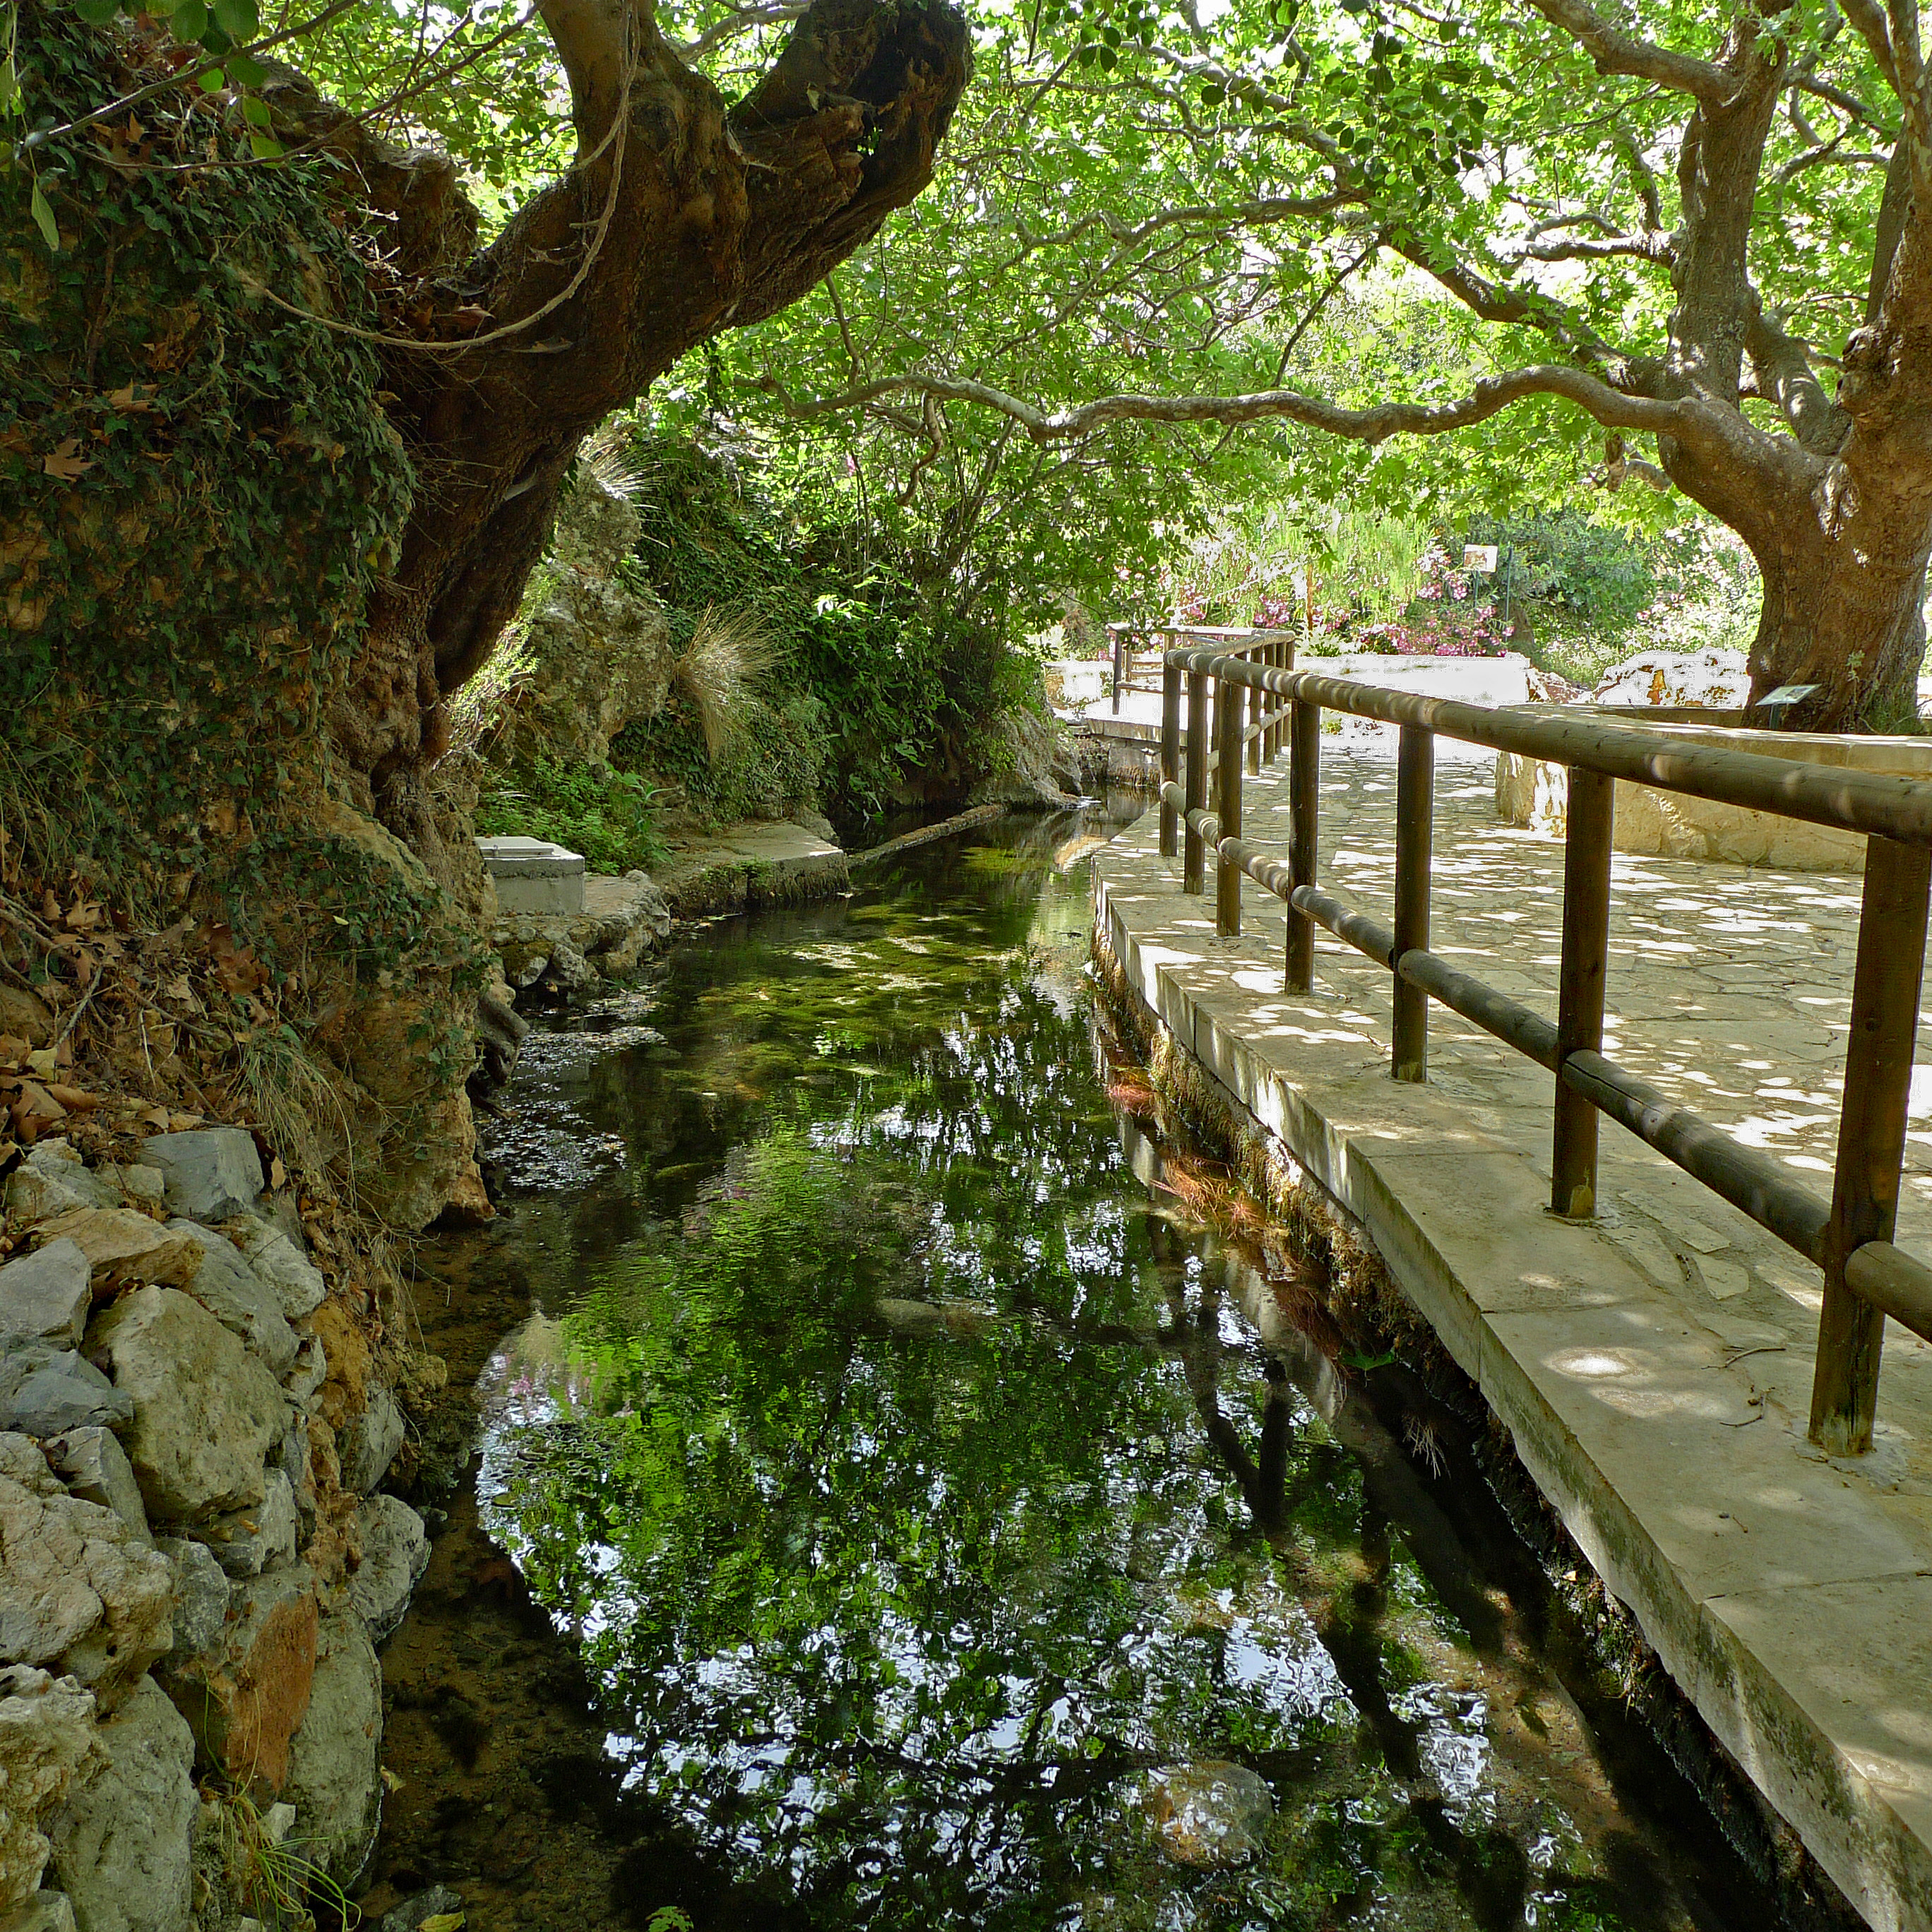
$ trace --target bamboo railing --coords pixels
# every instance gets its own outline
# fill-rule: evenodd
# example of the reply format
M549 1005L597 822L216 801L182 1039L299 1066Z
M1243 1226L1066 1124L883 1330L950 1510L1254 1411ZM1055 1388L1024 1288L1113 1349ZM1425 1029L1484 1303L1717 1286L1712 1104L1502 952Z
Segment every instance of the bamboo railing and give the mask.
M1392 1077L1409 1082L1426 1079L1429 1002L1436 1000L1553 1074L1552 1211L1574 1221L1594 1215L1599 1114L1608 1115L1823 1270L1825 1286L1810 1418L1811 1438L1831 1454L1860 1455L1870 1448L1885 1314L1932 1340L1932 1271L1894 1245L1932 885L1932 782L1821 766L1695 743L1645 729L1483 707L1295 670L1287 640L1271 638L1239 652L1175 648L1163 656L1160 850L1181 859L1184 891L1204 892L1207 854L1215 856L1217 931L1240 932L1242 881L1250 878L1287 903L1285 989L1311 991L1316 925L1386 967L1393 977ZM1609 1060L1601 1052L1608 956L1613 786L1618 779L1861 832L1868 840L1838 1141L1830 1202L1799 1185L1788 1170ZM1434 744L1437 735L1564 765L1569 773L1561 954L1554 1023L1429 950ZM1318 884L1318 744L1324 708L1399 727L1393 926L1336 899ZM1242 837L1242 773L1277 755L1286 739L1290 832L1286 863Z

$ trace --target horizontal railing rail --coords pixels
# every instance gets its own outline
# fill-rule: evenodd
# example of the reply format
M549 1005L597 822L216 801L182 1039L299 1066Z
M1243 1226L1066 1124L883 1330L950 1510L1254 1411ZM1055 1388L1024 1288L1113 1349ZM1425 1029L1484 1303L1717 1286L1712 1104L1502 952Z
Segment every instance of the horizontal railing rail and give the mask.
M1894 1245L1932 883L1932 782L1826 766L1712 746L1635 726L1468 704L1295 670L1285 634L1237 650L1175 648L1163 654L1160 850L1181 860L1184 891L1204 892L1208 854L1216 860L1217 930L1240 932L1241 881L1250 879L1286 904L1286 988L1312 991L1316 927L1332 934L1390 972L1394 1005L1390 1072L1404 1082L1426 1080L1428 1003L1443 1004L1554 1076L1551 1209L1565 1219L1588 1220L1596 1212L1598 1119L1606 1114L1822 1269L1826 1282L1810 1420L1812 1437L1832 1454L1860 1454L1870 1447L1885 1315L1932 1340L1932 1271ZM1678 1102L1603 1054L1613 788L1618 779L1863 833L1868 842L1832 1199L1821 1200L1776 1160ZM1566 766L1569 779L1557 1018L1553 1022L1429 950L1434 742L1438 735ZM1326 709L1398 727L1394 922L1386 925L1318 884L1319 719ZM1270 760L1288 751L1288 850L1286 862L1242 836L1242 766Z

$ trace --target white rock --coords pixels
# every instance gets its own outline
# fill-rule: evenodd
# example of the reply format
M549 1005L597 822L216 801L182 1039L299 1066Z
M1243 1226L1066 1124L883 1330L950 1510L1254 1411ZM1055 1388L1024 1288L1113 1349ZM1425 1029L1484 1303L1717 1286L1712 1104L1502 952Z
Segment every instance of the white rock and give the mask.
M0 1337L0 1430L14 1431L44 1438L69 1430L94 1425L118 1426L132 1419L132 1400L114 1388L101 1372L81 1354L14 1337Z
M320 1339L312 1334L302 1337L296 1358L284 1378L284 1385L291 1400L298 1408L305 1409L327 1379L328 1366L326 1356Z
M37 1143L7 1182L5 1202L9 1214L27 1221L40 1221L78 1208L116 1208L121 1204L118 1191L86 1167L79 1153L62 1138Z
M10 1912L0 1908L0 1932L77 1932L71 1904L63 1893L45 1889L37 1892Z
M91 1307L91 1265L83 1251L72 1240L62 1239L0 1267L0 1333L22 1334L66 1350L79 1347Z
M192 1911L191 1836L199 1802L191 1775L195 1745L190 1727L162 1689L145 1678L117 1713L96 1732L96 1750L49 1826L54 1870L86 1932L187 1932Z
M166 1201L182 1216L205 1224L218 1222L251 1208L264 1187L265 1178L252 1136L237 1128L212 1128L152 1136L142 1143L143 1162L163 1172Z
M195 1520L262 1501L266 1457L286 1430L287 1406L272 1374L226 1328L189 1295L176 1290L148 1286L127 1295L96 1321L88 1337L90 1349L111 1362L116 1388L134 1399L135 1418L123 1436L151 1519Z
M309 1313L326 1297L326 1282L299 1244L272 1222L257 1215L246 1218L238 1244L254 1270L278 1293L284 1315L291 1322Z
M278 1466L266 1471L262 1502L218 1516L195 1532L196 1538L207 1545L226 1574L235 1579L258 1576L266 1569L293 1558L297 1544L298 1516L292 1486L284 1471Z
M152 1662L166 1653L172 1640L172 1577L166 1562L111 1509L68 1495L36 1446L23 1436L0 1435L0 1660L41 1666L72 1677L96 1693L104 1709L120 1701Z
M422 1519L401 1499L387 1494L370 1496L358 1510L357 1521L363 1554L350 1584L350 1601L368 1624L371 1640L380 1645L392 1634L405 1616L413 1590L428 1565L431 1552Z
M38 1886L51 1848L40 1825L62 1800L93 1744L95 1700L70 1678L55 1679L36 1668L0 1669L0 1788L7 1801L0 1805L0 1912L28 1900Z
M346 1889L355 1885L373 1851L380 1820L382 1787L380 1772L382 1715L381 1672L373 1645L358 1615L350 1610L323 1619L308 1712L292 1742L287 1796L296 1806L296 1842L303 1856Z
M142 1163L134 1163L118 1170L118 1176L123 1193L128 1198L144 1206L160 1207L165 1199L165 1174L161 1168Z
M221 1646L233 1586L207 1546L187 1538L160 1538L155 1545L171 1564L174 1586L173 1640L167 1661L169 1669L179 1668L192 1659L212 1658Z
M352 1492L365 1494L376 1489L400 1448L405 1435L405 1421L392 1394L386 1388L371 1381L366 1389L367 1406L363 1413L350 1419L339 1434L338 1445L342 1487Z
M70 1494L115 1511L146 1543L152 1540L140 1490L126 1454L110 1430L97 1426L74 1430L48 1440L42 1445L46 1460Z
M1275 1808L1273 1792L1265 1780L1250 1768L1231 1760L1204 1760L1164 1768L1150 1774L1145 1785L1144 1808L1166 1852L1178 1862L1199 1868L1222 1868L1244 1863L1258 1855Z
M201 1264L186 1289L232 1332L241 1336L279 1379L289 1371L296 1360L299 1341L283 1313L279 1292L257 1274L238 1247L223 1235L192 1220L176 1217L166 1224L169 1232L186 1238L201 1250Z

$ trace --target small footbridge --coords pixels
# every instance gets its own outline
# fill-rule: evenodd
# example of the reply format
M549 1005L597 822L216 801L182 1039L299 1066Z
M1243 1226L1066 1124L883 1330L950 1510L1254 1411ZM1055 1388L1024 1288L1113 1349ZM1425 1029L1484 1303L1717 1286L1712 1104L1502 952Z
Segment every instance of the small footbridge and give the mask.
M1932 1098L1914 1078L1932 869L1932 781L1725 748L1688 732L1433 698L1296 670L1286 637L1170 648L1161 657L1159 806L1096 858L1096 938L1151 1021L1360 1233L1509 1427L1524 1463L1711 1729L1872 1925L1932 1932ZM1863 876L1749 868L1613 852L1615 787L1622 782L1863 836ZM1490 773L1496 754L1538 760L1568 773L1562 842L1498 824ZM1387 747L1325 745L1339 717L1386 728Z

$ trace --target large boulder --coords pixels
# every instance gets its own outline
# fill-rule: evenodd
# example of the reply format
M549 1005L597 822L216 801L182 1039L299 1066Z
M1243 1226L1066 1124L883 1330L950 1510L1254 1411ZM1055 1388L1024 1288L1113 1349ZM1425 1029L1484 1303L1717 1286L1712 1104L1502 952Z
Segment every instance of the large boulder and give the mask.
M239 1129L218 1127L154 1135L142 1144L142 1162L161 1171L166 1201L178 1214L196 1222L212 1224L250 1208L265 1186L265 1176L252 1136Z
M194 1656L170 1655L162 1672L164 1686L194 1731L200 1751L208 1762L244 1788L278 1796L290 1776L290 1740L304 1720L309 1705L317 1650L318 1610L314 1572L297 1562L237 1585L220 1642L212 1652Z
M128 1284L160 1283L182 1288L192 1282L202 1261L200 1250L178 1234L169 1232L138 1210L117 1208L80 1208L56 1216L39 1230L49 1240L69 1240L78 1245L89 1259L96 1294Z
M39 1666L71 1677L95 1693L104 1709L116 1703L170 1646L173 1580L167 1564L138 1532L112 1510L68 1494L34 1443L20 1435L0 1435L0 1660Z
M130 1396L115 1388L99 1369L79 1353L10 1337L0 1337L0 1429L44 1438L89 1426L119 1426L131 1420L134 1408Z
M49 1823L55 1873L72 1905L80 1932L187 1932L192 1915L191 1840L200 1803L192 1776L195 1742L188 1726L163 1690L145 1678L120 1708L96 1733L95 1752L72 1786L64 1804Z
M357 1524L362 1554L350 1585L351 1602L368 1624L371 1641L380 1645L394 1632L406 1614L414 1588L428 1566L431 1552L422 1519L398 1497L381 1494L369 1498L358 1511Z
M297 1810L293 1838L302 1856L345 1890L352 1886L368 1862L380 1825L382 1789L380 1767L382 1727L382 1678L373 1642L359 1616L352 1610L334 1614L322 1623L309 1708L291 1744L290 1778L284 1793Z
M63 1238L0 1268L0 1334L21 1335L64 1349L76 1349L84 1334L92 1302L92 1268L87 1256L75 1242Z
M93 1746L95 1700L70 1678L56 1679L37 1668L16 1666L0 1670L0 1912L28 1899L39 1885L51 1848L40 1824L64 1798L74 1777Z
M284 1315L280 1292L258 1274L237 1246L226 1237L191 1220L177 1218L167 1223L167 1230L190 1240L200 1252L202 1260L187 1290L227 1328L242 1338L279 1380L294 1364L299 1340Z
M176 1290L150 1286L126 1296L96 1320L88 1336L89 1352L111 1365L116 1389L133 1398L135 1416L124 1438L151 1517L192 1520L262 1502L266 1459L286 1430L287 1405L272 1375L218 1321L188 1295Z

